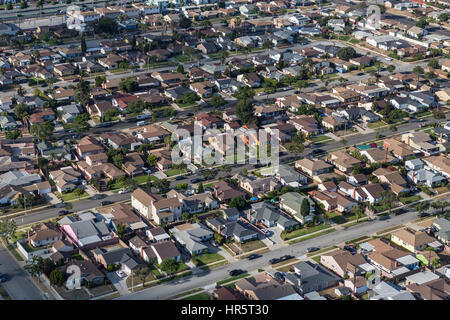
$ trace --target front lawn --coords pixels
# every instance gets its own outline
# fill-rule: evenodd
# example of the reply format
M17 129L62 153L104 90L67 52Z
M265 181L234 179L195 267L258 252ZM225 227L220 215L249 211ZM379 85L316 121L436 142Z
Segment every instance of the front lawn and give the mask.
M328 142L333 141L333 139L329 137L324 135L319 135L321 136L315 136L310 138L311 141L316 144L324 143Z
M187 172L186 169L169 169L163 172L169 177L177 175L185 174Z
M181 299L184 300L211 300L211 297L206 293L200 293Z
M295 230L286 234L283 240L288 240L301 236L318 231L329 227L329 224L319 224L321 225L314 226L310 228L305 227L297 230Z
M254 240L252 241L246 242L242 244L241 244L240 248L245 252L247 252L263 248L267 247L266 246L261 240Z
M384 121L380 120L381 121L372 122L374 123L369 123L367 126L372 129L374 129L387 125Z
M414 202L422 200L420 199L422 198L418 195L414 195L412 196L404 197L400 197L399 200L404 204L408 204Z
M64 193L62 194L58 192L55 192L56 195L65 202L67 202L73 200L77 200L81 198L89 196L89 194L88 193L84 191L80 196L76 194L72 191L73 192Z
M219 254L215 253L207 253L200 255L193 258L193 262L198 266L207 265L214 262L220 261L225 259L224 257Z
M216 282L217 285L221 285L225 283L232 282L230 281L238 280L245 277L249 276L248 272L243 274L232 277Z
M348 221L341 215L335 212L327 212L326 214L329 220L330 220L337 224L342 224Z

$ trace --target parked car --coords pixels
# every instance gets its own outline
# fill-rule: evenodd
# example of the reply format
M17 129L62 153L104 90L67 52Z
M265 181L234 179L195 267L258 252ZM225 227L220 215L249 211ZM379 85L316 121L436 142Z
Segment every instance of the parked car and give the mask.
M91 197L92 200L97 200L102 199L106 196L102 194L97 194Z
M401 208L397 210L394 212L394 216L395 215L397 216L405 213L409 211L408 210L404 208Z
M237 269L233 269L235 270L231 270L229 273L230 276L237 276L246 272L245 270Z
M120 194L124 194L130 192L130 190L128 189L123 189L118 192Z
M63 216L68 214L71 212L67 210L61 210L58 212L59 216Z
M0 283L6 282L8 280L8 276L5 274L0 274Z
M320 248L316 247L309 247L305 250L309 253L314 252L320 250Z
M247 259L249 260L253 260L261 257L261 255L257 254L252 254L248 256Z
M283 273L279 272L275 272L274 277L274 279L281 283L284 283L285 281L285 275L284 277Z
M179 176L175 177L175 180L182 180L186 177L182 176Z
M380 215L379 220L381 220L381 221L390 219L389 215L383 215L385 216L381 216Z
M108 205L114 203L111 201L102 201L101 203L101 207L102 206Z
M196 184L194 183L198 183L206 180L204 179L206 178L194 178L196 179L193 179L189 182Z
M344 248L344 250L346 250L350 252L351 254L355 254L357 253L357 249L353 246L349 245L345 245Z
M275 264L281 262L280 258L272 258L274 259L270 259L269 262L271 264Z

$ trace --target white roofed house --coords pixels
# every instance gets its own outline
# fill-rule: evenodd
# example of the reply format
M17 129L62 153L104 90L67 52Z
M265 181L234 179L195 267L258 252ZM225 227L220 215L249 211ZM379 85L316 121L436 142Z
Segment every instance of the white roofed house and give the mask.
M198 223L192 224L187 223L185 224L179 225L169 230L169 231L182 246L187 250L190 255L197 255L208 252L208 246L203 242L209 241L213 237L214 233L202 224Z

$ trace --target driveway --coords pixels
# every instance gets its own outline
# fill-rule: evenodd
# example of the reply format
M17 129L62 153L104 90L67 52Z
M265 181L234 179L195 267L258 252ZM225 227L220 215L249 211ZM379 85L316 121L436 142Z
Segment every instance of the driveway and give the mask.
M271 231L271 233L269 237L262 240L269 248L274 245L277 244L282 244L284 243L282 239L281 238L281 234L282 230L280 228L276 227L272 227L267 229L270 231Z
M130 291L128 289L126 281L128 277L128 276L123 277L125 278L121 278L115 273L117 272L108 272L107 275L107 277L114 286L118 291L121 295L125 295L130 293Z

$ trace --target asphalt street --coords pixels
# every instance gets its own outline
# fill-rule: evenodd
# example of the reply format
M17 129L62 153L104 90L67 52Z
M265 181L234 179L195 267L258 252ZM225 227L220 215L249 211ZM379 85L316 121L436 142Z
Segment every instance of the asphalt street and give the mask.
M375 220L361 223L343 230L333 232L322 236L307 240L294 244L285 246L263 254L261 258L250 261L246 259L236 261L220 267L215 268L211 271L205 271L162 284L117 298L119 300L154 300L165 299L186 291L198 288L207 287L213 285L218 281L229 278L229 271L235 269L242 269L251 272L268 267L270 258L278 258L284 255L291 255L295 257L300 257L306 254L306 249L311 246L322 248L322 249L364 236L371 235L379 231L384 230L396 225L405 224L412 220L418 219L417 212L412 211L398 216L393 216L387 220Z
M29 274L21 267L4 246L0 244L0 273L5 274L9 277L8 281L2 283L2 285L13 300L44 300L45 298L41 291L37 287L34 283L30 278Z

